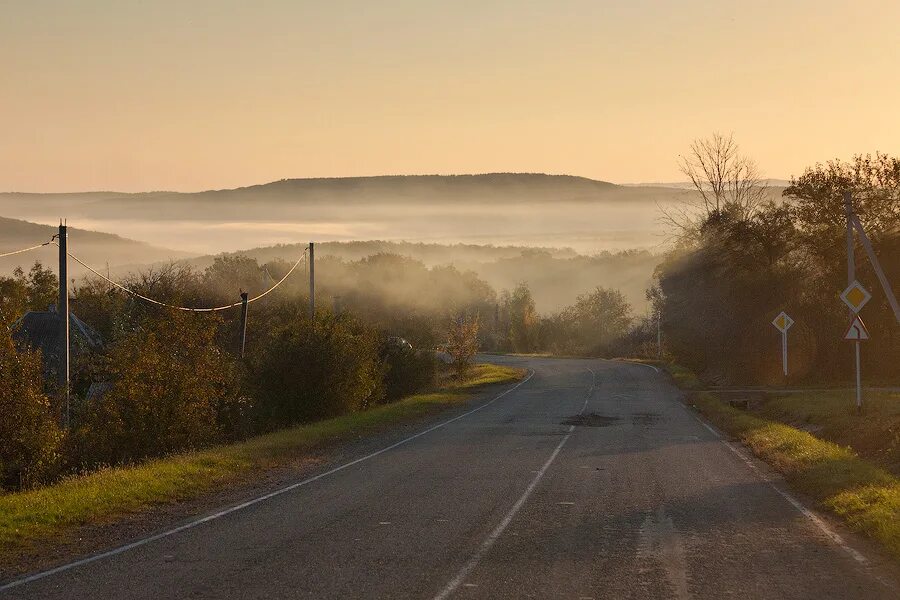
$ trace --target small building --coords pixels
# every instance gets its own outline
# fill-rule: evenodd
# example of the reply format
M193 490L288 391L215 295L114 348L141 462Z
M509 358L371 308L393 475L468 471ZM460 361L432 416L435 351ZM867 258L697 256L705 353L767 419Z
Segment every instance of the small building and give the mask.
M30 311L11 325L12 336L18 347L27 347L41 352L45 377L51 381L57 381L61 359L61 350L64 344L63 333L60 326L60 316L54 304L46 311ZM71 312L69 316L70 326L69 338L70 362L86 352L102 347L102 338L98 333Z

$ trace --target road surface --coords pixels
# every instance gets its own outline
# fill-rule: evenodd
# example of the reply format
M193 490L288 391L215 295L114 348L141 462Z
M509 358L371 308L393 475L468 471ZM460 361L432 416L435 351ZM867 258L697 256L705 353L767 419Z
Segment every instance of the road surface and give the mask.
M678 401L679 392L650 366L608 361L490 357L496 361L528 367L534 373L526 382L429 423L412 439L409 433L385 435L382 445L343 462L320 467L315 478L235 510L169 532L102 556L0 591L0 598L342 598L585 599L644 598L897 598L896 581L851 548L786 493L764 479L765 471L733 450Z

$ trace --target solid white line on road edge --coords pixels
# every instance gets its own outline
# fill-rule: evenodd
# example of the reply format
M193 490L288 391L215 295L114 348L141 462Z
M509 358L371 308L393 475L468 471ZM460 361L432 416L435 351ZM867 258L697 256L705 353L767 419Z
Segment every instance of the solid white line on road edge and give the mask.
M775 484L766 474L761 471L746 454L724 439L722 435L693 412L689 410L689 414L702 425L716 436L722 444L732 452L758 476L804 516L812 522L829 539L858 562L866 566L869 562L867 558L850 546L846 542L840 535L829 527L823 520L808 509L798 500ZM882 579L878 578L881 582L887 584Z
M641 366L647 367L653 369L656 373L660 373L660 369L653 365L648 364L640 362L623 359L615 359L615 362L621 362Z
M395 443L367 455L338 466L327 471L228 508L182 525L113 549L22 578L10 582L0 586L0 592L62 572L123 553L161 539L171 536L268 500L373 458L483 409L527 383L534 375L535 371L531 370L525 379L486 402L471 410L435 425Z
M476 552L457 574L438 594L434 596L434 600L446 600L462 584L464 579L477 565L483 556L495 543L527 500L574 431L574 426L570 426L567 433L522 494L503 519L487 537Z
M449 597L462 585L464 580L477 565L486 552L492 547L509 525L517 513L525 503L574 431L575 426L571 425L568 429L566 434L516 502L502 520L482 543L476 552L451 581L435 596L433 600L444 600ZM588 368L592 376L591 386L588 391L587 398L578 414L582 414L587 406L595 388L595 373L592 369Z

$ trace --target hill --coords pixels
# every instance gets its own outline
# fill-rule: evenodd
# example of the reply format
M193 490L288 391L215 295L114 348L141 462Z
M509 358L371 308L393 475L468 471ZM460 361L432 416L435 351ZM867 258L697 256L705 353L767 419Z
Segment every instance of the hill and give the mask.
M584 252L654 246L660 244L657 207L691 196L690 191L667 188L622 186L575 176L533 174L497 173L480 175L351 177L345 178L291 179L229 190L214 190L192 193L165 192L127 193L106 192L67 194L0 193L0 214L48 224L63 215L72 225L117 232L132 238L199 254L306 241L345 241L355 239L377 239L429 242L568 247Z
M134 264L143 264L185 258L188 254L125 238L118 235L68 227L69 251L96 268L105 268L108 263L111 268ZM57 232L57 228L16 219L0 217L0 254L49 241ZM44 265L56 269L59 252L55 246L48 246L34 251L0 259L0 274L7 275L18 265L26 269L37 260L41 261ZM70 260L70 273L76 277L86 272Z

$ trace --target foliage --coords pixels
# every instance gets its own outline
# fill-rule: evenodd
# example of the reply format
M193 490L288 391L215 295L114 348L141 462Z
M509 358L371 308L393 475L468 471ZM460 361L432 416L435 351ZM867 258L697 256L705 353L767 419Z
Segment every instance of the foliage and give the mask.
M849 379L853 366L848 345L841 340L848 321L847 310L837 297L846 285L846 219L841 192L852 189L856 208L890 281L900 281L900 160L881 155L855 157L849 162L834 161L808 169L786 189L784 203L767 203L751 216L728 213L710 215L700 224L696 238L671 253L657 270L657 284L650 291L654 309L661 312L664 343L669 354L710 381L756 384L784 384L780 361L780 335L769 323L783 309L796 321L789 334L789 382ZM900 328L863 251L857 251L856 276L875 296L861 314L874 336L862 346L867 378L888 381L900 375L900 366L894 357L900 355Z
M539 317L531 291L526 283L520 283L511 291L505 291L501 294L500 303L500 309L499 330L501 334L501 349L519 353L526 353L534 351L538 345Z
M15 268L12 277L0 277L0 325L10 323L27 311L46 311L51 304L56 304L57 299L58 281L56 276L51 270L46 268L39 262L35 262L26 274L20 267Z
M289 425L366 409L380 402L384 397L381 362L378 355L378 340L376 334L348 315L320 314L311 324L304 307L285 303L280 310L280 323L273 328L258 351L252 355L249 365L249 383L257 400L255 411L259 423L264 427Z
M457 376L461 377L467 373L476 354L479 346L478 335L480 327L480 322L477 316L472 317L460 316L451 321L449 328L447 351L451 358L451 363Z
M216 322L208 317L169 312L164 318L145 318L135 330L123 336L111 346L108 353L98 358L96 379L112 384L109 391L86 402L78 418L76 437L83 464L117 464L199 447L234 437L241 421L241 413L248 409L238 394L237 373L233 360L215 345Z
M24 349L18 352L6 327L0 326L0 419L0 488L30 487L42 482L54 474L59 462L59 450L62 439L50 401L42 392L42 367L39 353Z
M393 402L402 398L432 387L436 379L436 359L433 352L429 350L418 350L407 344L402 343L396 338L386 338L380 342L380 356L384 364L384 386L385 392L384 401Z

